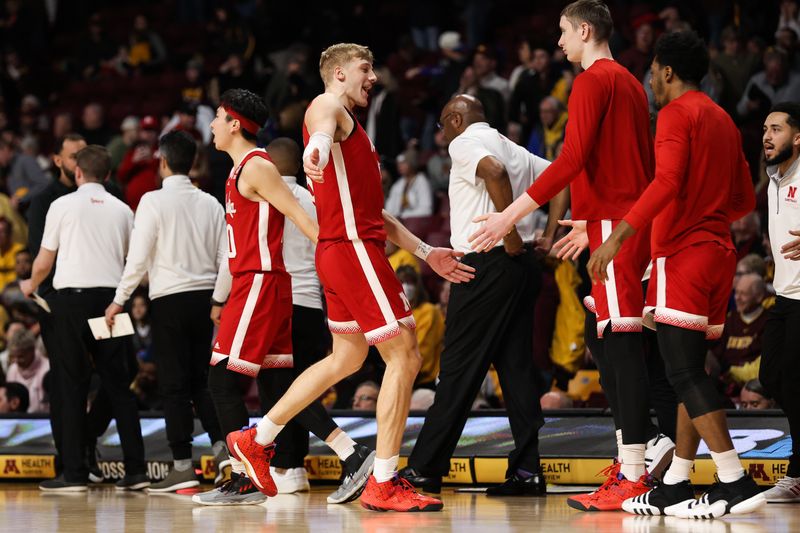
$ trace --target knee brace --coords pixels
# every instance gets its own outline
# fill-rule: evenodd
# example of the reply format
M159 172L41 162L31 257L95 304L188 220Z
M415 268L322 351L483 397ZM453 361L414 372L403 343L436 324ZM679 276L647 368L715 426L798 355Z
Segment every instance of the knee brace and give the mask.
M667 377L675 392L680 402L684 404L690 417L695 418L723 408L721 399L712 379L705 371L706 344L705 333L663 324L658 324L657 332L659 347L665 363Z

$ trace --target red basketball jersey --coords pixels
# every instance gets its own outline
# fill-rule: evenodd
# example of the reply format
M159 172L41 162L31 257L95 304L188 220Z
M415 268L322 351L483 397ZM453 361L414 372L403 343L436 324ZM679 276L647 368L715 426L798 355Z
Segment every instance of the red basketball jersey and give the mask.
M232 170L226 182L226 213L229 266L231 274L235 276L248 272L285 271L282 249L282 239L284 228L284 214L265 201L254 202L241 195L237 187L238 179L245 164L253 157L259 157L272 161L264 149L256 148L247 153L239 165Z
M309 185L314 198L320 230L319 241L364 240L386 241L382 212L384 201L379 160L374 146L365 131L351 113L354 123L354 129L346 140L332 144L329 160L323 172L324 183L318 183L308 180ZM308 144L309 134L304 123L303 130L304 143Z

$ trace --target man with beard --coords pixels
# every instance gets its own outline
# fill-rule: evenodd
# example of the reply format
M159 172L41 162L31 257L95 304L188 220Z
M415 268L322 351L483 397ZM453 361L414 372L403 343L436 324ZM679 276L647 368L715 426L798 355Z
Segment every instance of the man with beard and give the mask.
M776 292L775 305L770 309L764 333L762 358L759 377L767 394L775 398L787 416L792 440L792 453L786 475L772 488L764 493L768 502L789 502L800 503L800 402L796 390L800 377L800 359L797 352L800 341L800 237L800 173L797 168L800 155L800 103L783 103L773 107L764 123L763 146L770 180L768 193L769 211L769 233L775 265L774 287Z
M722 399L711 377L705 372L706 340L721 337L736 263L736 255L730 232L730 224L754 208L755 197L748 166L742 153L741 135L729 115L698 89L708 69L709 55L701 39L693 32L676 32L660 37L651 69L651 87L660 110L655 140L656 177L601 246L594 250L587 267L592 280L603 284L614 277L612 262L626 240L652 224L651 252L653 267L644 310L645 325L655 330L668 377L678 398L677 442L673 461L658 488L623 501L622 509L635 514L666 515L698 519L753 512L766 502L758 486L743 468L729 435ZM719 481L696 501L689 477L701 438L708 444Z

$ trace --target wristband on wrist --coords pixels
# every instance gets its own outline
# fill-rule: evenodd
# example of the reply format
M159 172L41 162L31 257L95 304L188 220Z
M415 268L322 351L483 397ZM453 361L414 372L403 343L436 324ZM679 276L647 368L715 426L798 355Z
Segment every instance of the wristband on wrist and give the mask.
M211 298L211 305L213 306L217 306L221 307L225 305L224 302L219 302Z
M414 250L414 255L424 261L426 261L428 256L433 248L429 245L424 242L425 241L420 240L415 251Z

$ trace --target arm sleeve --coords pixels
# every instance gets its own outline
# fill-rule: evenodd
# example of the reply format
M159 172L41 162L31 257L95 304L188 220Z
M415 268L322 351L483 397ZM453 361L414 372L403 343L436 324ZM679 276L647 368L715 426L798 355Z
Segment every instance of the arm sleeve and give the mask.
M672 200L676 197L685 178L689 158L690 146L690 122L685 118L686 114L677 105L663 109L659 115L655 143L656 170L654 179L624 218L627 223L637 230L649 223Z
M573 181L584 167L598 136L600 125L608 104L609 92L605 83L597 77L585 72L575 78L572 92L569 98L569 119L567 123L563 148L559 156L526 192L538 205L543 205Z
M158 232L158 225L157 214L149 201L144 197L137 210L132 233L131 232L129 247L126 262L120 283L115 294L114 302L120 306L124 305L138 285L148 268L152 257L152 252L157 242Z
M221 205L217 211L217 224L218 240L217 261L218 273L212 297L212 299L218 302L225 302L228 298L231 290L232 282L232 277L229 270L228 259L228 254L229 248L227 238L227 225Z
M494 155L477 139L462 135L451 141L449 148L449 153L452 161L451 168L451 174L456 177L463 179L474 185L477 181L476 171L479 163L484 157Z

